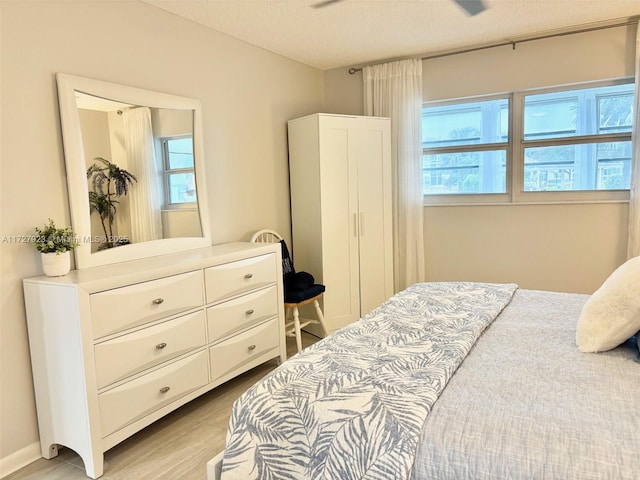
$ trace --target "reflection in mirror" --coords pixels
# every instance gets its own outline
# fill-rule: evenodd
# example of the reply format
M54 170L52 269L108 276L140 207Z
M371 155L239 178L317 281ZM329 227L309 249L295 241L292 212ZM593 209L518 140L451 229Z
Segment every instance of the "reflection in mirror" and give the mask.
M206 208L206 193L203 180L204 172L200 135L199 104L196 100L61 74L57 75L72 219L75 229L82 241L76 252L77 269L210 245Z
M165 109L126 104L75 91L87 170L91 217L91 236L106 240L92 243L92 252L121 245L165 238L202 236L198 207L193 148L193 111L187 110ZM91 169L99 175L88 176ZM134 178L127 184L127 174Z

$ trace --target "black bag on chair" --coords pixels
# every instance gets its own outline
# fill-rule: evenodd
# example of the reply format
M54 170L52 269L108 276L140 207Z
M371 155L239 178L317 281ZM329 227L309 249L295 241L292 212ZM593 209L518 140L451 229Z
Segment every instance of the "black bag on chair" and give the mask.
M308 299L312 298L325 291L324 285L315 284L315 279L310 273L302 271L296 272L285 241L281 240L283 279L285 302L292 303L298 303Z

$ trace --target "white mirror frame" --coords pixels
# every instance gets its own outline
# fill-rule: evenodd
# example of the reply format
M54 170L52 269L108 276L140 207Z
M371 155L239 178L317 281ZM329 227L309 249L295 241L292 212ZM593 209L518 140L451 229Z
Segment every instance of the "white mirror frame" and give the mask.
M57 73L58 93L71 218L74 231L80 240L80 244L75 250L75 263L77 269L81 269L195 249L211 246L211 239L205 178L201 108L199 100L110 83L66 74ZM194 111L193 127L194 157L199 214L203 237L168 238L125 245L92 253L91 248L91 228L86 166L79 115L74 91L126 103L158 108L173 109L188 109Z

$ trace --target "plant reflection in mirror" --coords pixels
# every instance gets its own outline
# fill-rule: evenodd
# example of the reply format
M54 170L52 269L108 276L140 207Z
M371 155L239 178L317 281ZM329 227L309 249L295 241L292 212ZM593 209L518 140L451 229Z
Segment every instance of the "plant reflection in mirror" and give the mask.
M128 241L118 240L113 233L113 225L117 211L118 197L126 196L130 187L137 181L136 177L128 171L101 157L96 157L93 164L87 170L87 178L92 188L89 192L89 200L90 214L95 212L99 215L104 233L106 242L100 246L99 250L110 248L128 243Z

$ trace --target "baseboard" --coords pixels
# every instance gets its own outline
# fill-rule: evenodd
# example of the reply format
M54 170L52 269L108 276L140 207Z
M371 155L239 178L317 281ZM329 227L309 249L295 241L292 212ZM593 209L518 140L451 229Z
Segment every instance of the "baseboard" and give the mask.
M20 450L11 454L8 456L0 459L0 478L4 478L31 463L42 457L39 442L35 442Z

